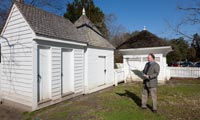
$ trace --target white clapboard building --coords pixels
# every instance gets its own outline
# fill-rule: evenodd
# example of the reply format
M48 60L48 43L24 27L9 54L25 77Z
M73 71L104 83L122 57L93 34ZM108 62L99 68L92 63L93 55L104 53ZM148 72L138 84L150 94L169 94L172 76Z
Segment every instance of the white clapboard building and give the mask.
M158 78L158 82L160 83L164 83L167 79L168 81L169 77L167 69L166 55L172 50L171 46L168 45L167 42L162 39L151 33L145 29L144 30L138 33L127 40L117 47L118 51L123 54L123 64L125 75L125 79L131 81L142 81L143 78L141 73L144 68L145 64L149 61L147 61L147 56L149 53L153 53L155 56L155 60L160 66L160 72Z
M84 8L82 14L80 17L75 23L76 26L84 38L85 39L87 40L88 46L85 52L85 79L86 79L85 83L86 93L88 93L113 85L114 81L114 56L114 48L102 35L102 34L97 28L88 18L86 15Z
M79 20L76 21L75 25L65 18L44 11L31 6L15 2L12 6L3 28L1 31L1 67L0 90L0 98L2 102L15 105L19 107L30 111L51 105L72 97L93 92L105 88L114 84L114 73L113 60L114 62L113 53L114 47L107 41L93 24L89 20L86 15L82 15Z

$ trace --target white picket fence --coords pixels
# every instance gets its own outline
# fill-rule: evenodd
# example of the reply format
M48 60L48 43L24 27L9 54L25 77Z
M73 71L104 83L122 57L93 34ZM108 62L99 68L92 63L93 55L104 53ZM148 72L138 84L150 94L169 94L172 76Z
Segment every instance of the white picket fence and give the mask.
M169 69L170 75L169 73L170 77L187 78L200 78L200 68L196 67L167 67L168 71Z
M114 74L115 86L119 85L117 84L121 82L126 82L125 79L125 75L124 70L120 69L115 69Z
M184 78L200 78L200 68L196 67L166 67L166 74L168 79L173 78L171 77ZM126 78L124 70L122 66L124 65L122 64L117 70L116 68L114 73L115 81L115 85L119 84L118 83L123 81L126 82Z
M117 64L117 69L114 69L114 74L115 86L119 85L117 84L121 82L126 82L125 76L124 67L122 63L117 63L116 66Z

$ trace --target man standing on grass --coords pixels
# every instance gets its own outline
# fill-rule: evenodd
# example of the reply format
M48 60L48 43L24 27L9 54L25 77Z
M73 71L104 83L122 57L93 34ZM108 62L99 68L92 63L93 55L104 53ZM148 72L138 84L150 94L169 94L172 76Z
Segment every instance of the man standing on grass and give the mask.
M157 80L158 82L157 78L160 70L160 66L155 62L155 58L154 54L150 53L149 53L147 58L148 62L147 62L143 71L145 79L144 78L143 83L142 100L142 109L146 109L147 107L147 102L149 94L151 94L153 103L153 110L152 110L155 114L157 111Z

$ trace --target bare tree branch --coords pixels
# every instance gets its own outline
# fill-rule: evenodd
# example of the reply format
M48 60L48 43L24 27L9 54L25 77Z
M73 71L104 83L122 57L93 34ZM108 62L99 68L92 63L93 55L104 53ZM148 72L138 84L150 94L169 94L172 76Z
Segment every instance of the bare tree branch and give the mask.
M180 27L185 23L183 21L176 25L175 27L172 25L171 24L168 20L165 20L165 21L170 29L172 29L174 32L187 38L191 41L193 38L192 36L186 34L180 30Z
M180 10L189 11L199 12L198 13L200 12L200 8L185 8L178 6L177 8Z
M177 25L173 25L167 20L165 20L165 21L170 29L172 30L179 35L180 35L189 39L190 40L194 39L192 35L188 35L187 33L183 32L183 27L189 25L191 26L198 25L200 24L200 2L199 0L195 1L196 0L191 0L189 5L184 3L182 5L178 5L177 8L179 11L183 11L185 13L185 17L181 19Z

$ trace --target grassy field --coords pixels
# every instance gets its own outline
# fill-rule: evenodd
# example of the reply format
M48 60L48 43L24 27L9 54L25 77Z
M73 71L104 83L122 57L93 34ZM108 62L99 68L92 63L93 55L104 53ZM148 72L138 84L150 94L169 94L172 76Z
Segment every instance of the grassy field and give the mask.
M140 109L141 99L142 83L135 83L121 84L116 87L112 87L105 90L99 92L65 101L56 105L45 108L38 111L33 112L29 113L24 113L25 119L42 120L200 120L200 80L178 80L174 80L170 80L167 84L159 86L158 89L158 114L152 113L151 109L144 110ZM151 103L151 99L148 100L149 108L153 105Z

